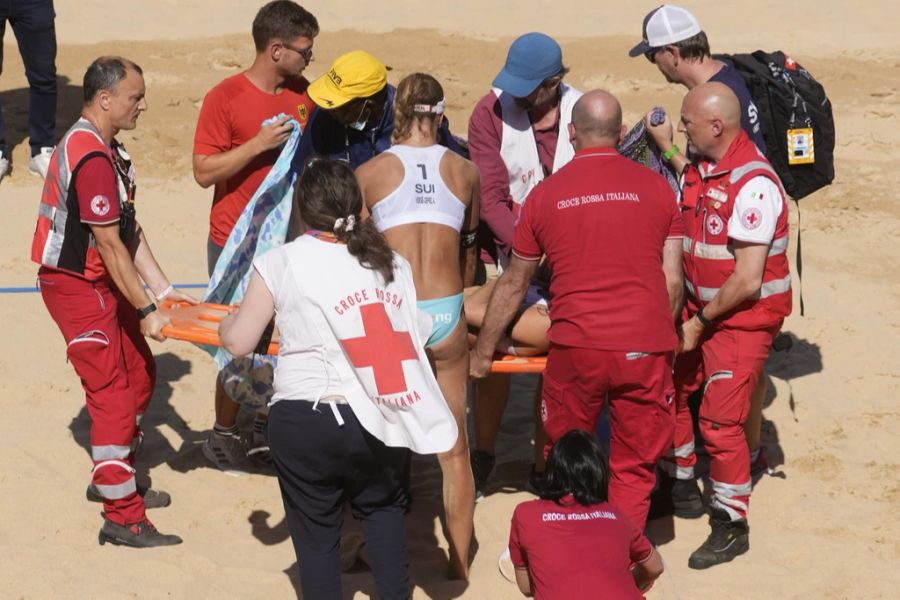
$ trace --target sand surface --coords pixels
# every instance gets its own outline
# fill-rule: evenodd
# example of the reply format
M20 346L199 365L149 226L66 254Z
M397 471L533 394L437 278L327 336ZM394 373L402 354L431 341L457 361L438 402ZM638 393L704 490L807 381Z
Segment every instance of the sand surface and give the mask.
M650 527L669 568L647 598L896 598L900 587L900 407L897 399L900 386L900 205L897 200L900 87L900 47L890 2L793 1L744 3L691 1L717 51L785 49L818 77L832 98L838 130L836 183L801 202L806 316L791 315L784 328L796 340L790 352L773 354L762 442L781 475L759 480L752 497L752 550L734 562L702 573L687 569L687 557L708 533L704 521L657 520ZM65 359L63 341L36 293L0 294L0 394L5 411L0 423L0 598L290 598L296 594L295 562L274 477L231 477L208 467L198 448L212 423L213 362L202 352L182 342L151 343L160 365L139 468L150 468L154 484L173 493L174 505L150 515L162 531L182 534L185 544L169 549L138 551L97 545L98 507L83 500L89 476L88 422L79 381ZM139 214L158 259L174 282L205 282L205 244L211 192L198 188L190 175L190 152L198 108L208 88L250 64L253 53L248 27L258 4L241 0L147 1L57 0L60 89L58 119L60 135L79 115L83 69L98 54L120 53L144 67L150 107L135 131L122 135L139 169ZM323 27L308 76L316 76L342 51L367 48L391 66L392 83L415 69L433 73L445 84L452 128L464 135L469 111L487 90L514 35L539 28L561 39L571 82L581 89L606 88L619 96L629 122L657 102L676 115L684 90L667 84L651 64L625 55L639 35L641 17L657 3L460 1L444 5L387 0L371 3L336 0L308 3ZM440 474L433 460L417 460L416 502L408 523L415 598L518 598L517 589L498 575L495 560L507 541L509 516L516 503L530 497L522 486L530 464L527 380L522 382L501 434L495 488L476 510L477 549L470 583L448 582L442 572L446 545L440 528ZM0 243L0 286L32 286L36 269L28 257L41 183L27 174L26 82L12 34L7 26L0 92L16 169L0 185L0 204L10 222ZM343 577L347 597L365 598L375 594L371 575L359 563ZM791 207L796 244L797 210Z

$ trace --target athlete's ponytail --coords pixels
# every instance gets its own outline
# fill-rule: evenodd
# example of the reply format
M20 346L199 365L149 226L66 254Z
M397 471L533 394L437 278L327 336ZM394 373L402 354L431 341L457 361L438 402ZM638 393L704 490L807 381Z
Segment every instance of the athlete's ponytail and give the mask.
M319 158L315 158L308 162L299 182L296 187L295 200L304 223L310 227L334 234L339 240L345 242L351 255L357 258L362 266L379 272L386 283L394 281L393 264L393 253L384 238L371 221L362 222L361 213L363 202L361 193L352 170L344 162Z
M413 128L419 123L425 124L435 132L445 108L444 92L440 84L433 76L422 73L414 73L404 78L398 85L394 101L394 127L392 135L392 143L401 143L411 136Z

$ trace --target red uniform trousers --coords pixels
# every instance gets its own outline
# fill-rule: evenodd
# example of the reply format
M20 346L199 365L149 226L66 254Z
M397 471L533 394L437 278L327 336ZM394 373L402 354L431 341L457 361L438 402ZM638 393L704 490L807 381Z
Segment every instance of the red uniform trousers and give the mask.
M67 344L67 357L81 379L92 424L90 435L93 466L92 479L102 498L107 519L122 524L138 522L145 518L143 499L137 492L133 466L133 454L140 440L139 423L153 393L156 371L155 360L143 335L134 309L109 280L89 281L64 272L42 267L39 272L41 295L51 316L57 324Z
M695 446L693 419L688 402L689 398L703 384L702 354L699 348L689 352L676 355L673 376L675 391L675 422L674 447L662 461L661 465L670 476L685 480L694 479L695 475L694 470L697 461Z
M611 433L609 462L611 475L609 499L623 510L639 529L643 531L649 507L649 496L654 486L657 461L671 448L674 428L674 391L671 372L673 354L612 351L567 347L551 344L543 384L541 418L551 443L573 428L593 432L607 396L610 403Z
M767 330L747 331L724 328L714 328L703 336L697 349L677 356L675 370L676 406L675 459L679 479L688 472L693 478L693 465L697 462L694 450L693 424L687 402L689 396L705 382L700 409L700 427L710 459L710 477L713 489L711 505L726 510L733 520L745 519L748 513L751 484L749 452L743 426L749 412L751 396L760 376L773 341L780 329L780 325Z

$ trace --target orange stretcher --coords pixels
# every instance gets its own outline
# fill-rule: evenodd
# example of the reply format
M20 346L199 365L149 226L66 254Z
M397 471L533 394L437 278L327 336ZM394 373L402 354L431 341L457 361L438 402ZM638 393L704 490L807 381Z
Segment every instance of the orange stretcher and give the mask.
M218 334L218 325L227 314L230 306L211 303L202 303L195 305L181 302L163 301L159 304L163 312L170 317L171 323L163 328L163 333L169 338L201 344L216 346L221 346ZM492 373L542 373L546 364L546 356L522 357L511 355L496 354L492 366ZM277 329L268 347L268 354L277 354L279 347Z

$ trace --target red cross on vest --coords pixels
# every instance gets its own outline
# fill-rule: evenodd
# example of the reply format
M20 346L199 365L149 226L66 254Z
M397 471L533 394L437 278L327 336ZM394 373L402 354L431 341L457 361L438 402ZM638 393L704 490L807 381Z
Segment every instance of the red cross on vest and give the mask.
M403 360L418 360L418 355L409 332L394 330L383 304L378 302L359 306L366 336L339 340L354 368L371 367L373 370L377 391L380 396L406 392L408 388L402 365Z

